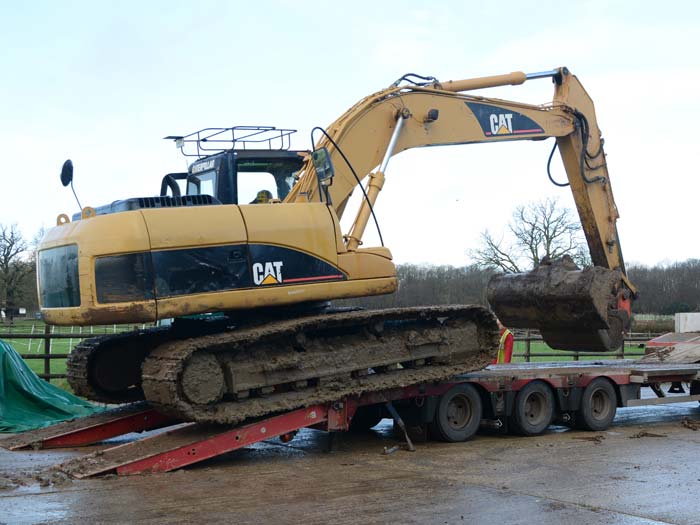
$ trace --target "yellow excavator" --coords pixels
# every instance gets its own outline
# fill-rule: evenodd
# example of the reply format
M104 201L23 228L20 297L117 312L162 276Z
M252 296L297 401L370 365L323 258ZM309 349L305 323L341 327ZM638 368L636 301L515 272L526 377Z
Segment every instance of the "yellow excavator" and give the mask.
M498 332L495 316L484 306L458 305L370 310L331 306L330 300L393 293L398 284L391 253L386 247L362 247L362 239L393 155L415 147L555 138L565 167L570 184L594 265L581 270L569 260L544 261L531 273L495 276L489 284L488 300L506 326L539 328L546 342L556 348L596 351L616 349L629 322L630 304L637 291L627 278L616 227L618 217L593 103L576 77L565 68L531 74L517 73L447 82L411 74L360 101L327 128L312 131L319 138L313 151L290 150L291 130L257 126L209 128L184 136L169 136L184 154L194 159L186 172L165 175L159 197L131 198L95 208L85 207L71 219L63 213L42 241L38 254L38 286L42 313L49 324L66 325L173 322L151 328L85 340L72 351L68 365L69 382L76 393L97 401L120 403L144 398L159 408L190 421L229 423L351 395L437 380L486 366L496 351ZM478 96L476 90L548 78L555 84L552 103L532 105ZM361 190L362 200L350 230L344 234L339 223L353 191ZM61 176L64 185L72 184L73 164L66 160Z

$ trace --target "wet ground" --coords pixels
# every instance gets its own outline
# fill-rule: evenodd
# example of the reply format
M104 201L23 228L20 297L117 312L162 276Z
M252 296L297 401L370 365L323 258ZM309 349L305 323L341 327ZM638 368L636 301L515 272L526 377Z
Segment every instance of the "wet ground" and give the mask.
M533 438L480 434L471 442L456 444L418 443L416 453L402 451L382 456L382 448L398 443L388 420L366 435L343 435L336 452L326 453L327 434L310 430L301 432L294 441L284 445L274 441L242 450L175 473L126 477L111 476L80 481L36 478L43 468L79 454L87 450L10 452L0 449L0 523L208 523L217 522L240 523L528 523L555 524L663 523L694 524L700 522L700 469L696 468L700 451L700 433L684 420L700 421L696 402L669 406L621 409L612 429L592 434L552 426L547 434Z

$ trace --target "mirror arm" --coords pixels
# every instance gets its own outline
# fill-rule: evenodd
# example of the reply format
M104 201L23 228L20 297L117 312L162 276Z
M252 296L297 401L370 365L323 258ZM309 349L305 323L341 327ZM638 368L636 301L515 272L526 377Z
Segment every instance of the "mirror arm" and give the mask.
M319 184L323 191L323 192L327 206L331 206L332 205L332 201L329 189L330 183L326 183L326 181L321 181ZM330 180L332 183L332 178Z

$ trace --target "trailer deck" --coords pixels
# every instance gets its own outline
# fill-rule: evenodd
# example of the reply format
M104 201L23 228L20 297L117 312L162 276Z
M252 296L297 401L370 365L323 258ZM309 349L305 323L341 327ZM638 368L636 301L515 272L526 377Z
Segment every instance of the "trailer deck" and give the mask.
M232 427L217 426L183 422L162 414L142 403L131 405L1 440L0 445L6 449L71 447L98 442L114 436L160 429L164 431L56 465L54 469L78 479L111 472L123 475L174 470L273 438L290 441L301 428L320 429L330 433L348 430L354 421L362 428L371 428L383 417L393 417L398 424L422 427L432 436L444 441L462 441L472 438L480 426L527 435L541 434L554 420L592 430L600 430L610 426L617 407L678 403L700 400L700 364L653 363L620 360L492 365L483 370L462 375L445 382L417 385L341 399L333 403L321 404L263 418ZM689 395L666 395L660 385L667 382L689 383ZM642 386L651 387L657 398L641 398Z
M594 379L601 377L609 378L618 387L630 387L635 390L644 385L652 385L671 382L689 382L700 381L700 364L674 363L648 363L626 360L606 360L602 361L585 361L525 363L504 364L488 367L484 370L463 375L459 379L479 384L490 392L516 392L533 379L545 381L557 389L585 388ZM635 399L631 397L623 397L618 406L640 406L650 404L660 404L656 399ZM695 395L665 397L661 400L665 403L676 403L700 400L700 395Z

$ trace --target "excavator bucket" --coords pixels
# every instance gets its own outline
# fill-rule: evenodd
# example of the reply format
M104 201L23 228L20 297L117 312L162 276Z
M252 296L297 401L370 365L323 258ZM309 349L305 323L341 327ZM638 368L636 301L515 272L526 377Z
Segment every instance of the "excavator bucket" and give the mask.
M569 257L551 261L544 261L535 269L527 273L497 275L491 278L487 290L488 301L502 323L509 328L535 328L539 330L545 342L554 349L588 352L602 352L615 350L623 344L623 331L627 328L629 317L626 311L618 308L618 297L622 288L622 275L620 271L593 266L580 270Z

